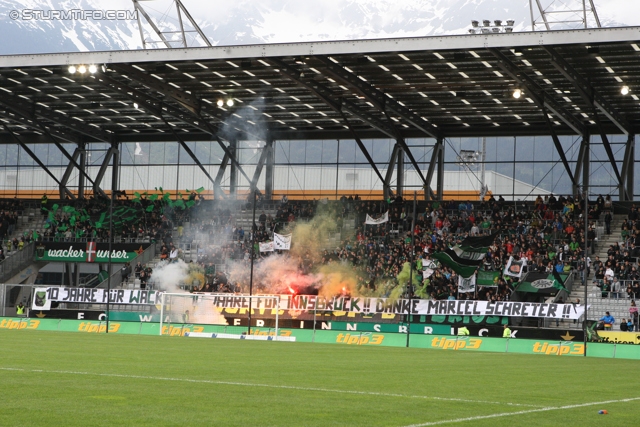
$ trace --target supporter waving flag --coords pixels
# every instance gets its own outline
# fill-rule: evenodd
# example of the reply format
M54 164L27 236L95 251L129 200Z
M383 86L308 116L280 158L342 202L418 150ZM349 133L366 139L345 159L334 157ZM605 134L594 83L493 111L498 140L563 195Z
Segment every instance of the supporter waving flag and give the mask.
M466 279L472 276L481 264L490 246L494 242L497 232L488 236L470 237L465 238L461 243L444 251L436 252L431 256L438 260L442 264L454 270L457 274Z

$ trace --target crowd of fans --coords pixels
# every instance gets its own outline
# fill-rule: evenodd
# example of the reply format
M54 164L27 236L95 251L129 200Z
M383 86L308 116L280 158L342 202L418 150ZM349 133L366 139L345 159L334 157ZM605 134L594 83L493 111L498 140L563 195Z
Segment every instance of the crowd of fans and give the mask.
M207 211L207 218L200 218L193 229L201 241L209 242L199 249L197 262L207 271L205 286L213 291L218 291L218 284L224 282L228 289L234 289L236 284L229 284L220 267L229 262L249 262L253 252L257 262L273 253L260 253L257 246L251 251L251 233L255 230L257 243L270 240L274 231L278 232L294 221L311 219L322 204L327 205L339 222L346 218L355 218L356 231L354 236L341 242L337 248L325 250L318 256L306 255L295 261L303 273L312 272L318 265L337 262L352 266L358 273L358 284L362 293L385 295L395 284L405 262L412 261L419 284L410 288L412 296L436 299L476 299L502 301L509 299L518 279L500 276L494 286L478 286L474 293L459 293L457 274L448 267L428 268L433 253L453 246L468 236L497 235L488 252L480 269L502 272L510 256L517 261L526 257L529 271L550 272L554 270L562 272L576 271L580 274L590 273L583 260L585 242L590 249L595 239L595 221L608 209L603 198L588 206L589 230L585 236L584 200L567 197L541 196L531 205L507 203L502 197L491 197L485 202L452 201L421 204L421 210L417 212L412 241L413 203L400 200L364 201L355 198L343 198L337 202L297 202L287 201L280 204L275 216L260 212L254 227L235 227L232 213L227 210ZM389 221L378 225L365 225L367 215L376 218L388 211Z
M164 205L162 198L153 199L143 196L137 201L130 200L124 193L115 203L114 209L125 208L137 209L130 221L123 221L115 232L124 240L146 239L162 243L159 258L173 260L180 256L171 234L177 224L177 237L199 241L197 262L205 271L205 283L200 287L213 291L232 291L238 288L226 278L223 266L231 262L249 262L253 252L258 262L271 253L259 253L258 243L270 240L274 232L280 232L292 224L313 218L319 208L329 209L341 229L343 218L355 218L355 235L336 247L298 261L302 272L312 272L317 265L338 262L355 267L361 291L382 295L400 273L405 262L412 261L419 284L410 289L413 296L437 299L459 299L508 300L515 285L514 280L500 275L495 286L477 287L474 293L458 293L458 275L448 267L428 268L433 253L453 246L468 236L497 235L486 255L481 270L502 272L509 258L527 259L529 270L544 272L576 270L580 275L593 272L595 282L607 296L640 298L640 276L634 259L640 255L640 212L634 207L620 229L623 245L610 247L607 259L602 261L596 256L590 265L584 266L583 255L585 244L590 249L595 239L595 220L610 221L611 198L600 197L588 207L588 230L585 236L584 201L579 198L547 196L537 198L533 204L514 203L492 197L483 202L454 201L422 203L413 222L413 204L401 200L363 201L355 197L343 198L337 202L317 201L308 202L282 200L273 216L258 209L255 225L236 225L236 209L227 204L208 203L206 208L199 209L202 199L193 192L188 199L197 202L191 209L174 209ZM34 239L66 240L79 238L90 240L108 239L108 227L97 227L98 217L109 210L109 199L90 198L64 202L64 206L72 206L75 212L86 212L87 216L75 218L61 207L51 214L51 201L44 202L41 208L49 227L6 240L15 229L21 201L0 201L0 230L5 250L14 250ZM388 221L378 225L365 225L366 216L376 218L388 211ZM192 223L184 237L182 225L187 222ZM253 231L257 242L253 251L251 245Z

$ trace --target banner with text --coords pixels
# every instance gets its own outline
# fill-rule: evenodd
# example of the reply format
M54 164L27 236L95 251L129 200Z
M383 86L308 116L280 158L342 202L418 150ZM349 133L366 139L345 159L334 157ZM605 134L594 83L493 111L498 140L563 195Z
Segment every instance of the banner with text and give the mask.
M39 287L34 289L34 296L32 305L32 309L37 310L50 310L52 302L56 302L88 304L106 304L107 300L107 289L85 288L43 287ZM109 302L113 304L154 305L159 299L159 292L146 290L113 289L109 293Z
M388 214L389 212L388 211L384 213L384 214L377 218L374 218L368 215L369 214L366 215L365 224L370 225L376 225L388 222L389 220Z
M316 311L351 312L372 314L381 313L396 314L462 316L497 316L520 317L537 317L557 319L578 319L584 312L584 306L569 304L557 304L518 302L458 300L438 300L440 301L414 299L410 300L402 299L394 300L383 298L345 297L326 298L321 296L291 295L280 295L279 310L306 311L311 312ZM208 297L215 307L229 309L249 309L249 298L236 295L221 294ZM254 299L252 305L253 310L264 309L273 309L277 302L272 298Z
M84 242L65 243L59 242L45 242L37 245L35 252L35 261L63 262L109 263L109 257L110 253L108 243ZM123 263L130 262L151 245L148 243L134 243L132 244L113 244L111 249L111 261L115 263Z

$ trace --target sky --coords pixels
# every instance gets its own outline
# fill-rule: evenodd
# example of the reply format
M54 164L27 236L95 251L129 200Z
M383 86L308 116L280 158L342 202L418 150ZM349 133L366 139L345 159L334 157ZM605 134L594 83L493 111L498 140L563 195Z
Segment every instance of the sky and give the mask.
M370 4L377 6L385 5L391 13L423 3L426 9L435 2L428 0L314 0L238 0L234 1L224 0L181 0L193 16L215 24L217 18L227 15L239 7L256 6L263 6L272 10L286 9L291 12L306 16L326 16L349 3L355 2L361 5ZM632 26L640 26L640 0L593 0L599 16L602 21L614 21ZM472 0L468 3L478 4L481 8L483 3L508 9L519 3L528 6L530 0ZM155 0L142 2L145 8L165 13L170 6L170 0ZM113 8L131 9L131 0L99 0ZM539 0L543 7L552 4L558 5L565 4L581 3L581 0ZM587 6L590 0L586 0Z

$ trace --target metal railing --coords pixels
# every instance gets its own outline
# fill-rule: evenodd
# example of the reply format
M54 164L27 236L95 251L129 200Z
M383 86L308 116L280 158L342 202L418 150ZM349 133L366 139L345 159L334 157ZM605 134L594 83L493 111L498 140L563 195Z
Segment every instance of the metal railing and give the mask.
M5 281L14 276L34 262L34 257L35 243L32 242L25 245L22 250L17 250L11 254L0 263L0 282Z

